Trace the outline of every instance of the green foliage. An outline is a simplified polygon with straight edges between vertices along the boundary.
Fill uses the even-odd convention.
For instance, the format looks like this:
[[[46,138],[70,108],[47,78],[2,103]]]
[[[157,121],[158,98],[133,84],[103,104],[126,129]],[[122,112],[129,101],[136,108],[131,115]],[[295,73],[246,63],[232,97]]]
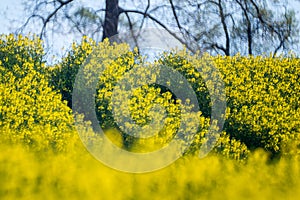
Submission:
[[[182,51],[183,52],[172,52],[168,54],[164,54],[158,61],[161,65],[168,67],[170,67],[179,72],[187,79],[189,83],[192,87],[197,97],[199,107],[201,111],[205,117],[210,117],[211,115],[211,105],[210,103],[211,101],[208,89],[202,76],[205,73],[199,73],[203,70],[199,71],[198,71],[196,67],[200,67],[199,64],[193,65],[196,60],[197,62],[197,57],[192,57]],[[183,92],[188,89],[184,88],[184,87],[183,83],[179,82],[176,87],[179,87],[182,92]],[[172,76],[168,77],[171,81],[172,77]],[[200,66],[203,67],[208,67],[206,66]]]
[[[54,88],[54,90],[58,91],[62,94],[62,99],[67,101],[70,108],[72,107],[72,94],[75,78],[77,74],[80,67],[92,51],[95,45],[94,41],[83,36],[82,42],[79,44],[73,43],[72,48],[68,53],[66,57],[63,58],[61,62],[52,67],[48,67],[48,74],[50,86]]]
[[[44,73],[44,59],[43,61],[44,51],[41,41],[34,36],[31,37],[33,38],[25,37],[21,35],[16,36],[12,35],[1,35],[0,46],[0,51],[1,65],[6,71],[4,72],[10,72],[14,77],[18,78],[22,78],[26,76],[32,69],[40,73]],[[5,76],[3,69],[2,71],[1,76]]]

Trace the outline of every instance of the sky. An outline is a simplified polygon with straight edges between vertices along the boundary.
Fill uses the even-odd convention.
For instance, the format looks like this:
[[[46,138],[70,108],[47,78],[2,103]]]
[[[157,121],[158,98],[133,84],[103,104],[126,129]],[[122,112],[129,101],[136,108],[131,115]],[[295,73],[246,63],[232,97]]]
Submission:
[[[15,29],[20,27],[25,20],[24,15],[24,9],[21,3],[27,0],[0,0],[0,34],[7,34],[13,32]],[[68,47],[75,38],[75,37],[70,34],[70,35],[66,34],[68,35],[60,36],[59,41],[64,41],[55,43],[53,47],[54,51],[59,52],[61,52],[56,54],[59,56],[63,50],[61,49],[64,47]],[[83,3],[87,6],[95,8],[103,7],[104,0],[76,0]],[[290,0],[289,3],[292,8],[296,11],[296,17],[297,15],[299,22],[300,20],[300,1],[298,0]],[[157,2],[164,1],[166,0],[155,0]],[[120,6],[124,6],[126,5],[122,5]],[[299,35],[300,37],[300,32]]]
[[[11,32],[10,27],[10,20],[8,19],[17,19],[19,15],[20,16],[22,12],[22,8],[21,4],[22,0],[13,0],[15,1],[7,0],[0,0],[0,17],[1,15],[0,22],[0,33],[3,34],[7,34]]]
[[[0,34],[7,34],[11,32],[17,27],[21,25],[21,21],[25,20],[22,17],[22,15],[24,12],[22,5],[22,1],[23,2],[27,0],[0,0],[0,17],[1,15],[0,22]],[[300,1],[298,0],[290,0],[289,3],[298,14],[299,22],[300,20]],[[77,0],[91,7],[99,6],[96,4],[98,4],[104,1],[98,0],[100,1],[94,0]],[[13,24],[10,22],[14,21],[14,23]],[[155,1],[159,3],[159,0]],[[160,0],[163,1],[165,0]]]
[[[8,34],[13,32],[17,29],[19,28],[23,25],[27,18],[24,18],[24,13],[25,13],[23,4],[21,4],[27,0],[0,0],[0,35],[3,34]],[[67,35],[61,36],[58,36],[60,37],[54,40],[60,42],[53,42],[51,49],[54,51],[50,53],[57,56],[57,58],[62,56],[62,54],[64,54],[66,48],[69,48],[74,40],[75,40],[75,36],[71,34]],[[103,0],[78,0],[75,2],[81,2],[85,4],[85,6],[97,8],[101,6],[99,4],[103,3]],[[36,28],[38,29],[32,29],[37,31],[32,33],[40,34],[41,27]],[[77,40],[79,40],[78,37]],[[52,62],[51,59],[50,62]]]
[[[0,0],[0,17],[1,15],[0,22],[0,34],[8,34],[13,32],[17,29],[21,27],[27,19],[24,15],[25,12],[22,3],[27,0]],[[51,54],[47,60],[47,62],[54,63],[59,60],[66,51],[64,50],[70,48],[73,41],[79,42],[80,38],[75,36],[71,34],[67,34],[65,35],[60,35],[59,38],[56,38],[51,47]],[[97,8],[104,8],[105,0],[76,0],[76,2],[80,3],[86,7]],[[120,6],[123,8],[132,8],[136,6],[141,6],[144,2],[137,0],[127,1],[120,1]],[[34,26],[33,30],[36,30],[35,34],[39,34],[41,27],[35,28]],[[166,1],[164,0],[151,0],[151,3],[154,4],[161,1]],[[155,55],[149,54],[149,51],[147,51],[148,57],[154,57]],[[52,60],[53,55],[57,57]],[[48,37],[52,37],[49,34]]]

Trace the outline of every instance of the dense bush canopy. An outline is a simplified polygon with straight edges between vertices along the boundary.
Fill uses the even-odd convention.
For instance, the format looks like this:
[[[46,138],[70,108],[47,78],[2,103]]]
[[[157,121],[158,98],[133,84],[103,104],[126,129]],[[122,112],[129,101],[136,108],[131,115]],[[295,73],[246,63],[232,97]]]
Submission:
[[[205,54],[201,59],[196,56],[191,56],[184,51],[167,53],[162,54],[160,58],[152,64],[146,63],[142,57],[138,55],[137,51],[131,51],[127,45],[110,45],[108,41],[98,44],[85,37],[80,44],[74,44],[71,50],[63,60],[54,67],[46,67],[43,59],[44,53],[41,42],[36,38],[9,35],[1,37],[0,46],[1,92],[1,126],[3,130],[18,130],[18,136],[10,136],[4,133],[10,139],[17,137],[27,143],[34,143],[38,140],[34,137],[41,137],[56,145],[56,140],[63,140],[64,135],[60,132],[66,130],[72,125],[70,110],[62,100],[66,100],[70,108],[72,104],[72,91],[76,75],[80,67],[94,50],[98,49],[97,55],[104,65],[90,65],[85,72],[90,82],[97,81],[91,74],[97,71],[96,67],[104,67],[105,69],[100,77],[95,101],[97,116],[104,129],[116,129],[123,138],[123,145],[158,143],[163,146],[175,135],[180,123],[181,112],[180,101],[168,88],[155,84],[146,85],[135,90],[129,102],[130,116],[137,125],[144,126],[152,119],[160,116],[148,116],[154,104],[162,104],[167,113],[163,128],[158,135],[150,140],[142,139],[138,140],[126,134],[123,130],[130,130],[131,124],[121,130],[118,126],[117,115],[124,115],[128,111],[120,109],[113,113],[112,97],[114,92],[118,92],[116,85],[127,72],[141,65],[149,69],[136,71],[133,78],[129,78],[128,82],[133,83],[138,79],[149,76],[155,81],[160,77],[151,67],[158,65],[171,68],[180,72],[192,87],[196,94],[200,109],[198,114],[200,127],[198,133],[190,151],[194,152],[201,144],[201,139],[204,135],[209,123],[211,104],[207,84],[195,66],[201,66],[205,68],[207,64],[203,64],[204,60],[215,66],[220,72],[226,87],[226,101],[228,106],[225,126],[218,145],[216,149],[232,153],[263,148],[273,154],[288,153],[293,148],[294,154],[299,140],[299,74],[300,66],[299,59],[292,57],[243,57],[238,55],[231,57],[211,57]],[[34,130],[35,125],[50,129],[52,133],[35,135],[22,130]],[[120,100],[115,100],[120,108],[122,108],[124,94],[119,92]],[[177,87],[185,91],[183,84],[179,83]],[[172,82],[171,77],[165,82]],[[187,125],[186,129],[195,125]]]
[[[299,194],[299,184],[300,112],[299,107],[300,99],[300,60],[294,56],[273,58],[272,56],[245,57],[238,55],[230,57],[205,55],[201,57],[182,51],[165,52],[153,63],[148,62],[135,50],[131,50],[127,44],[110,44],[108,40],[98,43],[85,37],[80,44],[74,44],[66,56],[54,66],[46,66],[42,41],[33,36],[2,35],[0,39],[0,142],[1,146],[0,163],[1,183],[9,183],[1,186],[0,197],[18,198],[40,197],[50,193],[49,199],[70,197],[82,198],[85,194],[94,199],[93,192],[100,193],[92,188],[98,186],[96,178],[111,181],[111,186],[103,184],[103,197],[116,194],[123,185],[128,185],[116,199],[149,198],[146,196],[164,196],[170,199],[204,197],[217,199],[221,197],[230,198],[242,197],[244,192],[248,190],[248,182],[252,184],[250,188],[257,192],[265,191],[264,198],[275,197],[271,189],[278,190],[277,199],[289,193],[289,189]],[[166,145],[173,139],[188,141],[192,135],[184,134],[195,130],[190,147],[184,151],[184,158],[156,175],[168,177],[153,180],[147,175],[139,177],[122,174],[123,179],[119,179],[112,175],[106,175],[112,171],[95,163],[83,149],[74,127],[74,116],[81,119],[83,123],[77,124],[90,140],[94,136],[88,120],[90,113],[81,108],[82,113],[72,113],[71,107],[79,105],[71,101],[76,77],[83,65],[84,87],[78,90],[84,96],[87,88],[96,82],[97,86],[94,97],[97,117],[105,133],[116,145],[129,151],[142,153],[156,150]],[[215,84],[208,80],[196,69],[201,66],[203,72],[212,65],[218,70],[225,84],[226,100],[227,105],[224,128],[220,132],[220,137],[209,157],[201,161],[191,156],[198,153],[208,131],[208,127],[213,124],[210,117],[214,103],[207,88]],[[184,82],[177,80],[172,71],[169,76],[162,77],[156,69],[171,69],[180,73],[195,93],[198,104],[188,98],[181,98],[167,85],[176,82],[176,88],[188,96],[187,88]],[[148,134],[150,128],[157,131],[155,136],[141,138],[126,133],[132,130],[141,130],[142,134]],[[93,53],[97,53],[97,63],[88,62]],[[132,95],[128,97],[126,91],[132,84],[140,87],[133,87]],[[268,155],[278,162],[272,165],[266,163]],[[165,187],[166,181],[173,186],[174,193]],[[88,167],[81,171],[84,162],[97,167]],[[215,187],[223,191],[220,195],[213,192]],[[162,85],[154,83],[162,78],[166,81]],[[96,76],[99,69],[103,70],[101,76]],[[268,172],[274,173],[279,179],[270,176]],[[270,188],[265,188],[265,182],[271,183]],[[184,131],[177,135],[180,126]],[[257,194],[251,193],[251,197],[258,198]],[[241,184],[237,185],[236,180],[237,176]],[[144,84],[148,80],[152,80],[151,84]],[[226,190],[237,190],[237,194]],[[197,171],[198,175],[190,175]],[[146,189],[139,183],[144,183]],[[118,184],[115,189],[112,184]],[[213,179],[206,176],[218,177]],[[42,186],[48,188],[43,191]],[[136,189],[129,187],[135,185]]]

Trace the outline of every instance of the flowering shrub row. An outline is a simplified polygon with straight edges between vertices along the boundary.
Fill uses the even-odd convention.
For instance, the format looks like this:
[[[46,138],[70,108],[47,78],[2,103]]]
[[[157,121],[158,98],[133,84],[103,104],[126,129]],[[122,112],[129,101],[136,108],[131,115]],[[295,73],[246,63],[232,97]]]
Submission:
[[[213,81],[209,80],[203,72],[208,71],[213,66],[218,70],[225,84],[226,99],[227,105],[225,126],[214,150],[228,157],[239,159],[245,159],[249,151],[260,147],[276,155],[294,153],[298,153],[299,137],[299,73],[300,67],[299,59],[292,56],[288,58],[254,57],[243,57],[239,55],[228,57],[205,55],[201,58],[190,55],[185,51],[163,53],[159,59],[152,63],[148,63],[136,50],[132,50],[125,44],[118,44],[110,45],[107,40],[98,44],[90,39],[84,37],[80,44],[74,44],[65,58],[59,63],[52,67],[46,67],[43,58],[44,54],[41,41],[36,38],[9,35],[1,37],[0,43],[1,101],[0,113],[2,136],[10,141],[21,141],[28,145],[44,145],[62,149],[74,133],[71,112],[65,102],[66,100],[70,108],[74,104],[88,119],[92,111],[86,112],[85,108],[94,105],[82,99],[81,106],[72,103],[72,94],[76,76],[79,71],[80,67],[84,66],[79,92],[82,96],[91,95],[86,92],[96,83],[95,100],[97,117],[103,129],[109,133],[111,138],[118,138],[118,145],[133,151],[151,151],[162,147],[174,139],[185,141],[193,141],[186,153],[198,152],[206,136],[208,127],[213,123],[209,120],[213,103],[207,87],[214,87],[216,93],[222,98],[221,92]],[[174,82],[183,99],[177,95],[172,89]],[[197,105],[189,96],[196,95]],[[176,78],[174,71],[179,72],[182,77]],[[209,76],[216,76],[215,72]],[[166,73],[162,74],[165,69]]]

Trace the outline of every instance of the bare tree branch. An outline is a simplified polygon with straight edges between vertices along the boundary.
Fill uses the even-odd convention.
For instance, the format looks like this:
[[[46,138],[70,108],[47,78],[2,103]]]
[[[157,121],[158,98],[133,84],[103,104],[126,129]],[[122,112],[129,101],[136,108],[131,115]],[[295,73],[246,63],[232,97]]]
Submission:
[[[182,28],[177,15],[176,10],[174,5],[173,0],[169,0],[172,10],[174,17],[176,21],[177,26],[179,29],[180,31]]]
[[[188,48],[191,52],[196,53],[197,50],[194,49],[190,47],[191,46],[187,43],[181,38],[172,31],[164,24],[156,18],[149,14],[146,14],[146,18],[147,17],[156,23],[164,29],[171,35]],[[135,10],[121,10],[121,13],[134,13],[138,14],[145,15],[145,13],[141,11]]]
[[[118,25],[122,23],[119,19],[120,14],[124,13],[129,24],[126,24],[136,39],[141,36],[146,20],[151,21],[160,26],[194,53],[198,50],[202,51],[216,52],[228,55],[240,52],[247,54],[255,54],[270,51],[274,52],[274,55],[282,50],[286,50],[290,44],[294,44],[296,22],[294,17],[287,12],[276,19],[272,18],[273,10],[268,10],[268,6],[260,7],[259,2],[265,2],[266,0],[188,0],[182,5],[180,0],[170,0],[164,4],[154,4],[149,0],[146,1],[146,7],[141,10],[135,8],[123,9],[119,6],[119,0],[105,0],[106,8],[91,9],[92,15],[82,13],[77,15],[80,9],[75,13],[68,13],[74,8],[66,6],[75,0],[28,0],[29,4],[27,10],[33,11],[30,17],[28,17],[23,25],[17,31],[22,31],[32,23],[35,19],[42,24],[40,34],[40,38],[47,37],[50,28],[53,34],[62,30],[66,26],[61,22],[66,20],[71,27],[69,32],[74,31],[82,35],[96,36],[104,38],[118,34]],[[168,23],[170,16],[175,23],[175,32]],[[82,5],[82,10],[90,10]],[[135,14],[140,16],[132,18]],[[76,9],[76,4],[71,5]],[[104,18],[101,16],[104,11]],[[102,35],[96,35],[102,32]]]
[[[247,27],[247,32],[248,48],[248,54],[251,55],[253,54],[252,49],[252,41],[253,43],[252,38],[253,40],[252,35],[252,26],[251,21],[248,14],[249,13],[247,4],[244,0],[245,4],[245,6],[238,0],[236,0],[237,4],[239,5],[243,12],[246,19]]]
[[[126,12],[125,14],[128,20],[129,26],[131,33],[132,36],[136,47],[139,49],[137,39],[138,36],[137,36],[134,34],[133,25],[130,18],[128,13]]]
[[[72,2],[74,0],[67,0],[65,1],[57,0],[60,4],[53,12],[49,14],[47,18],[43,20],[43,26],[40,33],[40,38],[42,39],[44,32],[48,23],[51,19],[51,18],[55,16],[57,12],[65,6]]]
[[[140,26],[140,30],[141,30],[144,24],[146,18],[146,14],[147,14],[150,7],[150,0],[147,0],[147,6],[144,12],[144,15]]]

